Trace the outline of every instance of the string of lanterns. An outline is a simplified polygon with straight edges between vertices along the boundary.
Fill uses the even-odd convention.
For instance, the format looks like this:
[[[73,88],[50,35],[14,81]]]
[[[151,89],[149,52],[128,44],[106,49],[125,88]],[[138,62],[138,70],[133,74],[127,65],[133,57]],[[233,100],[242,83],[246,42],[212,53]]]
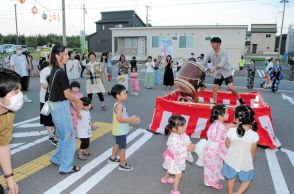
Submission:
[[[43,9],[42,18],[44,20],[48,20],[49,22],[56,21],[54,22],[58,22],[60,21],[60,17],[59,14],[56,13],[50,10],[44,6],[40,3],[35,0],[34,5],[31,9],[31,11],[35,16],[39,11],[39,10],[37,6],[36,5],[37,2]],[[18,1],[22,4],[25,3],[25,0],[20,0]],[[45,12],[45,8],[49,13],[50,11],[50,15],[48,16],[49,15]]]

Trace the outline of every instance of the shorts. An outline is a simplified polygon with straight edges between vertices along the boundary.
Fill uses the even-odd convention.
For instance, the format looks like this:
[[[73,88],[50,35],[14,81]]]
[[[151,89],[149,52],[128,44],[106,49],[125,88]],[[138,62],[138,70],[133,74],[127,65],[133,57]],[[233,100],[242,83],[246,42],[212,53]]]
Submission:
[[[241,183],[251,181],[255,178],[254,170],[246,171],[248,172],[243,171],[237,172],[231,167],[224,162],[224,164],[221,172],[224,177],[229,180],[231,180],[235,178],[235,177],[239,177],[238,178]]]
[[[51,114],[47,115],[49,116],[45,116],[41,114],[40,115],[40,124],[44,124],[42,125],[49,127],[54,127],[54,123],[53,123]],[[40,103],[40,111],[42,110],[42,106],[43,107],[45,103]]]
[[[80,145],[80,149],[85,149],[89,148],[90,140],[90,138],[80,138],[81,144]]]
[[[126,135],[122,135],[120,136],[115,136],[115,144],[117,144],[120,150],[121,149],[126,149],[127,145]]]
[[[229,83],[233,83],[233,78],[234,77],[230,76],[226,78],[225,79],[222,75],[220,79],[219,78],[215,78],[214,80],[214,84],[217,85],[221,86],[223,82],[224,81],[226,85],[231,84]]]
[[[22,91],[28,91],[29,83],[29,76],[25,76],[21,77],[20,84],[21,82]]]

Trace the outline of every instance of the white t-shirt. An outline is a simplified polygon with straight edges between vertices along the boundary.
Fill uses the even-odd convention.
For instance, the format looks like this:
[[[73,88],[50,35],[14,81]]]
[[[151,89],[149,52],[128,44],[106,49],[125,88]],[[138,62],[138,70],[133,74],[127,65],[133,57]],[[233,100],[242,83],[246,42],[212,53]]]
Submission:
[[[81,110],[80,113],[81,118],[79,120],[78,118],[77,127],[77,134],[78,138],[90,138],[92,135],[91,120],[91,116],[89,111]]]
[[[45,67],[40,73],[40,84],[48,84],[47,78],[48,78],[49,75],[50,77],[51,69],[50,67]],[[46,88],[45,90],[41,85],[40,94],[40,101],[41,103],[45,103]]]
[[[68,77],[68,79],[78,79],[80,76],[80,62],[78,60],[74,59],[75,60],[69,60],[67,64],[66,65],[66,69]]]
[[[147,67],[146,71],[147,73],[151,73],[154,72],[153,66],[154,68],[154,63],[152,62],[146,62],[146,69]]]
[[[21,77],[28,76],[27,64],[28,66],[27,60],[25,55],[19,55],[15,54],[11,56],[10,63],[11,66],[14,66],[15,73],[16,71]]]
[[[251,152],[252,145],[258,142],[259,140],[259,135],[255,132],[253,130],[249,130],[245,131],[245,133],[243,137],[239,137],[237,133],[237,129],[235,128],[230,128],[227,133],[227,138],[231,139],[230,140],[230,145],[228,149],[227,154],[225,158],[225,162],[237,172],[244,171],[246,172],[254,169],[253,164],[253,160]]]

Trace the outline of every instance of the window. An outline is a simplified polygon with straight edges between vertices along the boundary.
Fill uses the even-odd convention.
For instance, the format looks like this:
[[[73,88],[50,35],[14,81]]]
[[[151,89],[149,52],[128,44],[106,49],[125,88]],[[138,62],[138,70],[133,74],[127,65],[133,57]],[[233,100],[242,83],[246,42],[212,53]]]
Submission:
[[[207,36],[205,38],[206,41],[210,41],[212,38],[213,37]]]
[[[122,28],[123,26],[123,24],[115,24],[115,28]]]
[[[152,48],[158,48],[159,46],[159,37],[157,36],[152,36]]]
[[[101,25],[101,30],[105,31],[103,30],[105,30],[105,25]]]
[[[266,38],[270,38],[271,36],[271,34],[266,34]]]
[[[192,36],[180,36],[179,44],[179,48],[193,48],[193,42],[194,40]]]
[[[170,38],[163,36],[152,36],[152,48],[158,48],[162,46],[162,40],[170,40]]]
[[[125,38],[125,48],[137,48],[138,39],[136,38]]]

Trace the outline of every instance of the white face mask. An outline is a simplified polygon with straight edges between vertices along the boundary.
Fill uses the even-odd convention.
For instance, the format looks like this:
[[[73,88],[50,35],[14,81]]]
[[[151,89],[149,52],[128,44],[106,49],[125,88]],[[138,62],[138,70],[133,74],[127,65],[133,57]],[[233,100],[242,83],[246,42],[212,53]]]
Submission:
[[[23,94],[24,93],[20,92],[19,93],[11,97],[10,97],[9,101],[10,99],[10,105],[8,106],[4,105],[0,103],[0,105],[14,112],[15,112],[22,108],[24,102],[23,99]]]

